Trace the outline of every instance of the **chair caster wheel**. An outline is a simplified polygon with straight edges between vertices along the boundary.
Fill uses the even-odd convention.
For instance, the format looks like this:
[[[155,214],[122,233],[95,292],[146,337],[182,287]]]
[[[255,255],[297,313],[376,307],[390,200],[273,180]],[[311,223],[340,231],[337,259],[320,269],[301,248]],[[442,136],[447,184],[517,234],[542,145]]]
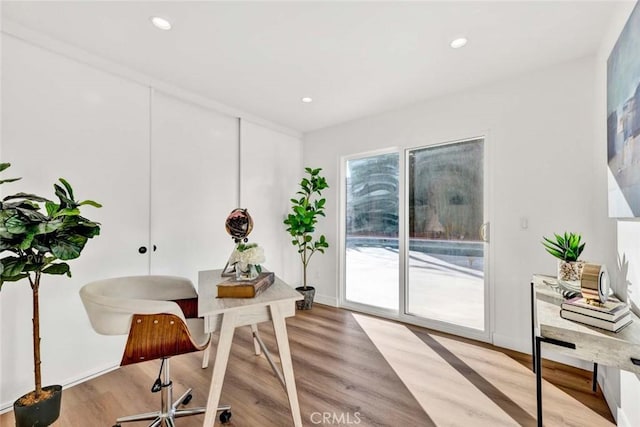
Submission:
[[[181,401],[182,405],[187,405],[192,399],[192,394],[189,394],[185,396],[185,398]]]
[[[222,411],[219,417],[221,423],[225,424],[229,422],[231,418],[232,414],[229,410]]]

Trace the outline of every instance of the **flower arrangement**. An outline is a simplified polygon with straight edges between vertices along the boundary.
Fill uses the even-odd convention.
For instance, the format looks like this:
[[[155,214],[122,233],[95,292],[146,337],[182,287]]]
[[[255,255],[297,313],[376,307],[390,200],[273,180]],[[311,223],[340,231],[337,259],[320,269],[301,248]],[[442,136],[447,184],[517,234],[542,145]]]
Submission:
[[[236,274],[238,278],[253,278],[263,271],[260,264],[265,262],[266,258],[265,257],[263,248],[256,243],[239,243],[236,247],[231,256],[229,263],[235,266]],[[252,272],[253,269],[255,273]]]

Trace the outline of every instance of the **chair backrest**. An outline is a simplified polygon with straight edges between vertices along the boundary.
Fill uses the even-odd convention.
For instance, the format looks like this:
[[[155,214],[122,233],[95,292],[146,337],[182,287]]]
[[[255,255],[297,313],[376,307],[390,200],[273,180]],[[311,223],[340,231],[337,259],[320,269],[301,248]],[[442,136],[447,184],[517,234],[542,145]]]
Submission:
[[[174,314],[184,321],[185,317],[178,304],[170,300],[196,298],[197,294],[191,281],[185,278],[170,276],[128,276],[94,281],[83,286],[80,291],[80,296],[86,310],[92,326],[97,333],[105,335],[125,335],[129,333],[131,322],[134,314],[155,314],[159,313]]]
[[[175,300],[190,301],[183,307],[190,307],[197,298],[197,294],[191,281],[185,278],[169,276],[132,276],[101,280],[89,283],[81,288],[80,295],[93,328],[97,332],[104,335],[129,335],[120,365],[129,364],[203,350],[208,345],[209,335],[204,333],[203,320],[195,318],[186,319],[183,310]]]

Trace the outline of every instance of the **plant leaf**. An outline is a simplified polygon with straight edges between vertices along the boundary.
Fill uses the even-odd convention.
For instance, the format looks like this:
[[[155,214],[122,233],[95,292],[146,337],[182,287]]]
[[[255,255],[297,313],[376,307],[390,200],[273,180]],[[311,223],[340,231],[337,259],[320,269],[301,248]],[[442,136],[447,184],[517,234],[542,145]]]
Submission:
[[[70,184],[63,178],[59,178],[59,180],[64,186],[67,191],[67,192],[69,199],[74,200],[73,190]]]
[[[99,203],[92,200],[84,200],[77,205],[79,206],[88,205],[92,206],[96,208],[101,208],[102,206],[103,205]]]
[[[60,263],[56,264],[52,264],[46,268],[42,270],[43,273],[55,275],[60,275],[65,274],[69,277],[71,277],[70,266],[66,263]]]

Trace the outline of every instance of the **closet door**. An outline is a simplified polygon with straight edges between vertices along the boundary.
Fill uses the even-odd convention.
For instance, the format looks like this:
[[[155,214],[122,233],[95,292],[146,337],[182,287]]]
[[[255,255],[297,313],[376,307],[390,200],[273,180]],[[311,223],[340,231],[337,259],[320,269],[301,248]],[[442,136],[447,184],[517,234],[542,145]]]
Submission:
[[[196,284],[199,269],[223,268],[234,246],[224,227],[226,216],[238,205],[238,120],[178,99],[155,90],[152,97],[151,199],[151,274],[177,275],[189,278]]]
[[[44,380],[47,384],[74,381],[116,364],[121,356],[123,342],[120,337],[99,336],[92,330],[78,294],[79,288],[89,281],[115,276],[148,274],[148,257],[138,254],[139,246],[148,244],[149,152],[149,92],[146,88],[5,35],[3,39],[2,68],[2,161],[13,163],[3,177],[24,177],[21,181],[3,185],[1,190],[6,194],[22,191],[31,192],[55,199],[53,185],[59,177],[68,179],[78,199],[93,199],[103,204],[101,210],[86,206],[82,211],[87,217],[102,224],[101,235],[89,241],[81,257],[69,262],[73,276],[43,276],[40,294],[42,350]],[[0,346],[2,350],[2,387],[0,394],[11,400],[32,388],[31,295],[27,282],[3,284],[1,325],[21,325],[3,328]]]

